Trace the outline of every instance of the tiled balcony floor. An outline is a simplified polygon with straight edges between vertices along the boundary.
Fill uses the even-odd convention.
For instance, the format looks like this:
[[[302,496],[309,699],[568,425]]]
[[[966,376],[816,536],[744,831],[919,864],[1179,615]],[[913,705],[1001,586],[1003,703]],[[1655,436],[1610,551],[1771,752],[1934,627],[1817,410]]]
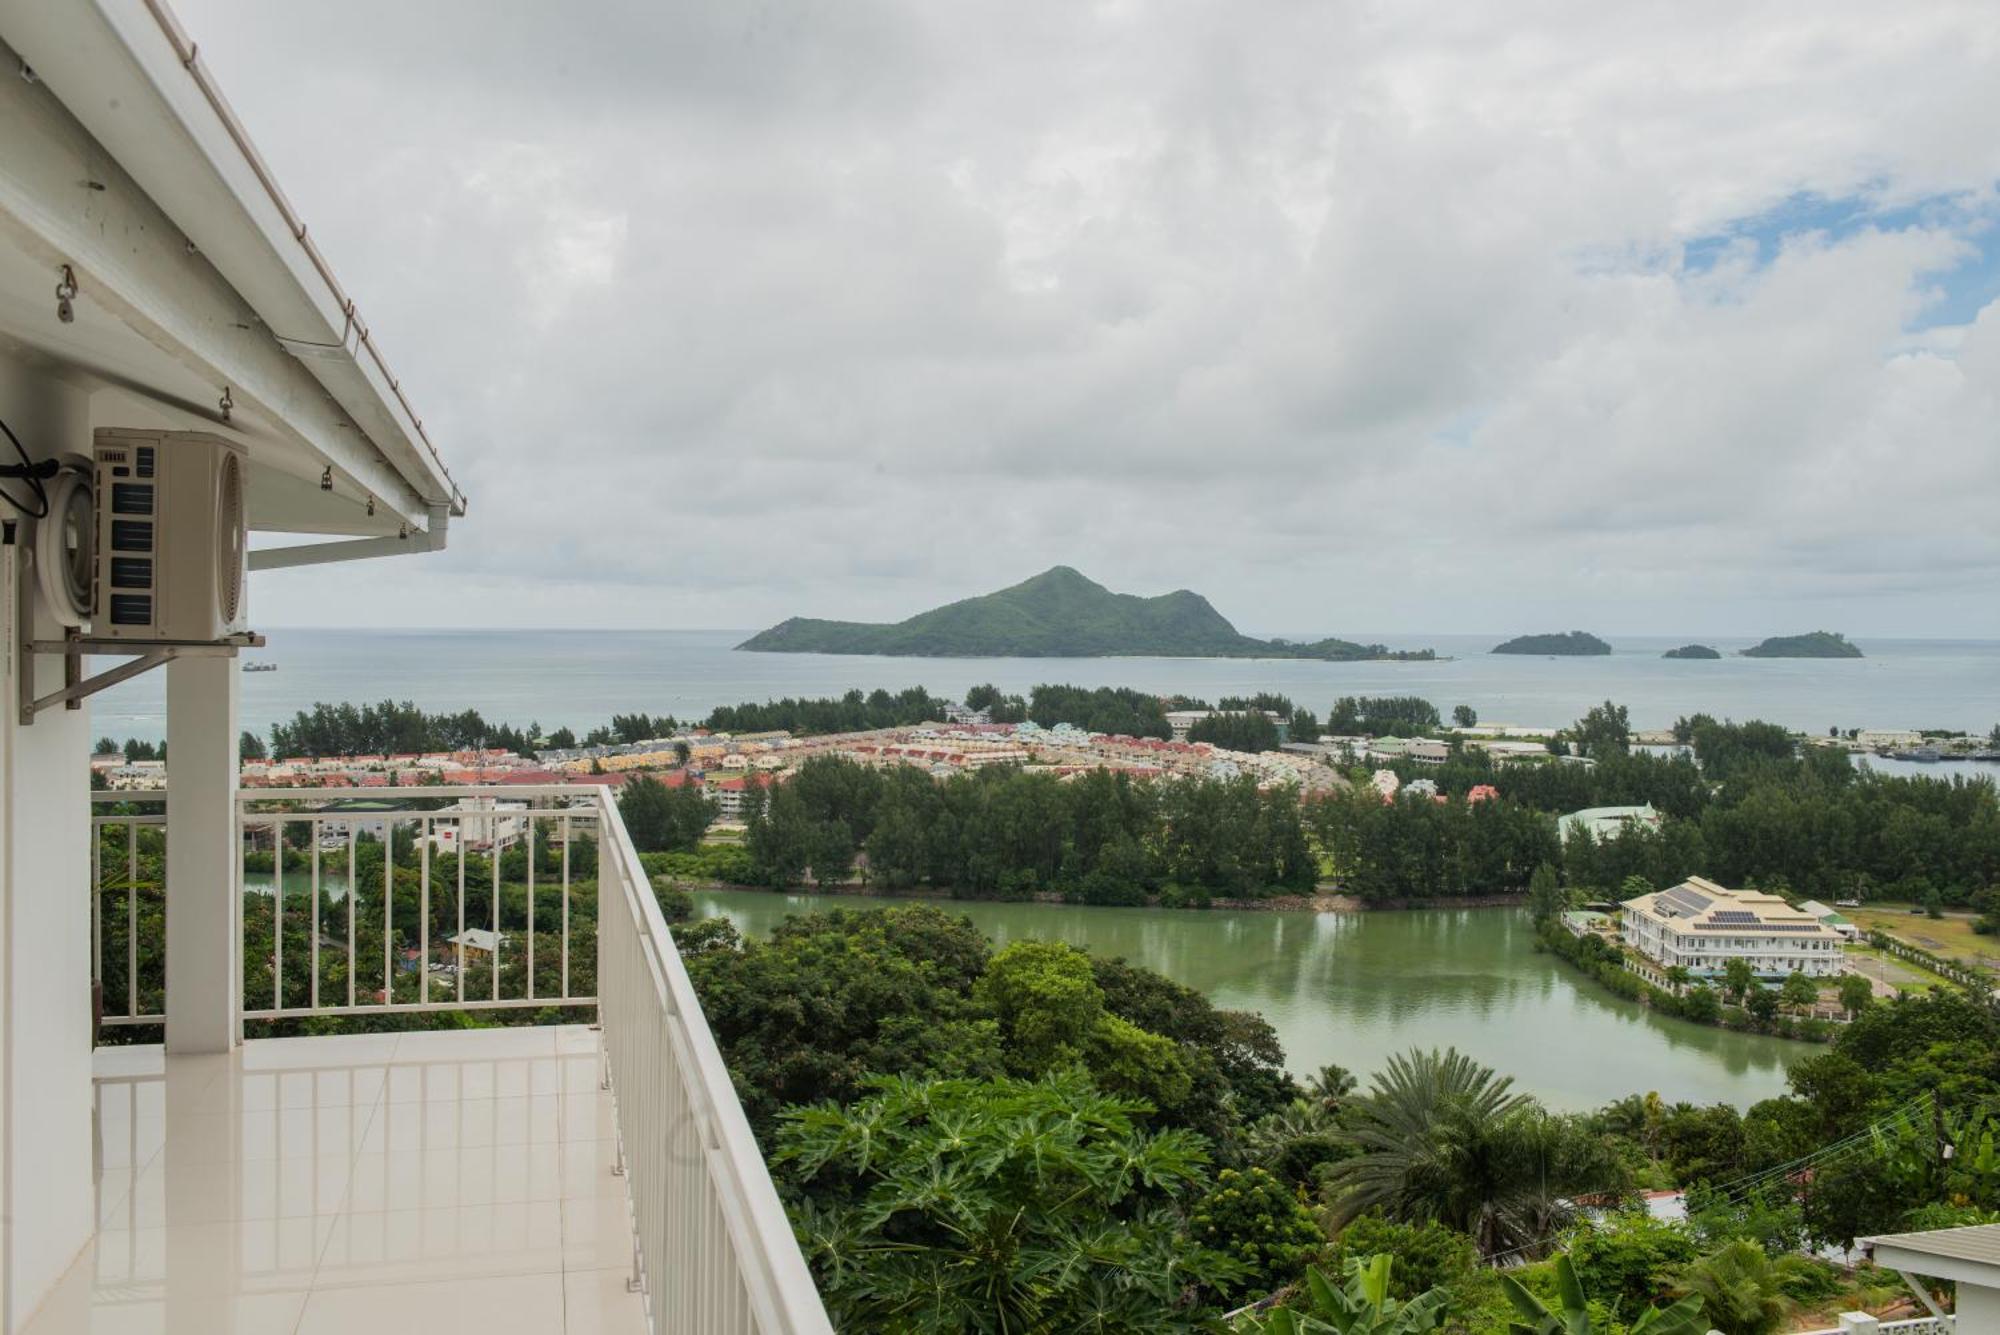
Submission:
[[[254,1041],[232,1056],[166,1058],[158,1047],[100,1049],[96,1056],[100,1234],[29,1326],[29,1334],[298,1335],[477,1332],[481,1335],[642,1335],[643,1300],[627,1291],[632,1241],[623,1180],[610,1172],[615,1153],[610,1096],[600,1092],[597,1034],[576,1026]]]

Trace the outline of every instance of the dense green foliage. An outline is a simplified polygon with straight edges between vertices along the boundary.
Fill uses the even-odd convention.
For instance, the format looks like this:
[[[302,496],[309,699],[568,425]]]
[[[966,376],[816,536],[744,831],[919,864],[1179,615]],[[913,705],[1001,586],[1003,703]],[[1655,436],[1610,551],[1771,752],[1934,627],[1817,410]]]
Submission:
[[[1662,657],[1668,659],[1695,660],[1707,660],[1720,659],[1723,655],[1711,646],[1697,643],[1691,643],[1665,652]]]
[[[1093,770],[1066,784],[1052,774],[997,767],[954,774],[940,782],[910,767],[878,770],[835,757],[814,757],[766,797],[746,803],[747,842],[756,882],[776,886],[845,880],[858,852],[866,851],[868,877],[888,887],[925,886],[967,896],[1018,898],[1049,890],[1086,903],[1138,903],[1148,895],[1250,895],[1311,888],[1317,872],[1296,796],[1288,790],[1259,791],[1253,780],[1190,780],[1164,785],[1135,781],[1125,773]]]
[[[705,723],[711,731],[735,734],[786,731],[798,736],[907,726],[943,718],[946,702],[917,685],[892,694],[880,689],[867,693],[854,689],[837,698],[787,699],[716,708]]]
[[[1305,818],[1344,890],[1371,902],[1485,894],[1522,890],[1537,866],[1561,861],[1561,848],[1554,821],[1546,814],[1505,798],[1472,803],[1457,801],[1440,803],[1409,795],[1385,804],[1371,787],[1358,786],[1315,797],[1306,805]]]
[[[695,850],[715,816],[715,805],[700,788],[689,785],[671,787],[652,777],[640,776],[626,783],[619,793],[617,805],[636,850],[642,853]]]
[[[1592,656],[1607,655],[1612,652],[1611,646],[1600,638],[1580,630],[1563,633],[1533,634],[1516,637],[1497,646],[1489,652],[1498,654],[1565,656]]]
[[[755,651],[977,657],[1090,657],[1118,655],[1317,658],[1343,661],[1387,657],[1431,657],[1431,651],[1395,655],[1381,646],[1329,639],[1306,644],[1261,640],[1241,634],[1202,597],[1185,589],[1152,598],[1114,593],[1069,567],[1057,566],[1014,586],[926,611],[892,625],[791,618],[754,636],[737,648]]]
[[[1772,658],[1863,658],[1862,651],[1837,632],[1818,631],[1800,635],[1769,637],[1755,646],[1741,651],[1742,656]]]
[[[530,753],[540,727],[532,725],[526,732],[505,724],[489,724],[475,709],[451,713],[427,713],[412,702],[385,701],[368,705],[316,703],[310,711],[299,711],[291,722],[273,724],[269,751],[276,756],[336,757],[391,754],[413,754],[491,748]]]
[[[1194,723],[1187,734],[1189,741],[1206,743],[1228,750],[1254,753],[1279,749],[1278,727],[1261,711],[1244,710],[1240,712],[1215,713]]]
[[[1436,707],[1429,701],[1417,696],[1367,697],[1344,696],[1337,699],[1329,715],[1325,730],[1336,735],[1375,735],[1425,733],[1440,726],[1441,720]]]
[[[787,1112],[773,1161],[790,1194],[797,1228],[831,1313],[843,1328],[860,1331],[1187,1331],[1213,1309],[1194,1295],[1234,1283],[1244,1269],[1188,1235],[1179,1210],[1206,1187],[1208,1155],[1200,1137],[1180,1129],[1145,1130],[1146,1104],[1101,1094],[1082,1073],[1067,1070],[1036,1081],[881,1079],[849,1107],[826,1102]]]

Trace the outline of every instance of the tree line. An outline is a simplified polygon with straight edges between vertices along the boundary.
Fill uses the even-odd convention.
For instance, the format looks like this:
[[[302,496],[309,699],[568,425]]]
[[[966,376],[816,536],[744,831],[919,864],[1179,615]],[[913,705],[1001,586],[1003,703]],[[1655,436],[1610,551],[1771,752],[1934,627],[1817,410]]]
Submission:
[[[1167,903],[1203,902],[1210,897],[1310,891],[1318,872],[1296,795],[1290,788],[1261,792],[1253,779],[1191,779],[1155,784],[1118,771],[1092,769],[1066,782],[1054,774],[1001,766],[953,774],[940,781],[917,767],[876,769],[838,757],[813,757],[790,780],[745,801],[746,843],[757,883],[779,886],[848,880],[860,855],[867,880],[888,887],[926,886],[957,895],[1013,899],[1054,891],[1079,902],[1137,904],[1157,893]]]

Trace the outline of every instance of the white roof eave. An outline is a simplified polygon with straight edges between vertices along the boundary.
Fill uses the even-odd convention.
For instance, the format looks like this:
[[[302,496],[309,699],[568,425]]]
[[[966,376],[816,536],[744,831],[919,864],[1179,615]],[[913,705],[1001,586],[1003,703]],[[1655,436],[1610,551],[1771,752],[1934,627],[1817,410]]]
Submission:
[[[423,501],[462,515],[466,503],[346,296],[199,60],[198,51],[160,0],[0,0],[0,35],[30,63],[36,75],[186,236],[359,428],[385,461]]]

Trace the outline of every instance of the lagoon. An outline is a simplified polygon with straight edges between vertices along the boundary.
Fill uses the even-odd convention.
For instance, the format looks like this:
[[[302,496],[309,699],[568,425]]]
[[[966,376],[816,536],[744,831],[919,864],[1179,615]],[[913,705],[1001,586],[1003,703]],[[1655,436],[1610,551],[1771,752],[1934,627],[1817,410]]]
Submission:
[[[1533,949],[1534,931],[1524,910],[1495,908],[1337,913],[1142,909],[952,900],[909,901],[741,890],[696,891],[696,914],[727,917],[748,936],[765,936],[784,916],[838,906],[869,908],[887,903],[928,902],[966,916],[999,947],[1019,939],[1057,940],[1143,965],[1204,993],[1221,1007],[1259,1012],[1277,1029],[1290,1070],[1302,1076],[1331,1061],[1367,1077],[1394,1053],[1414,1047],[1458,1046],[1555,1107],[1580,1111],[1635,1092],[1657,1091],[1669,1102],[1749,1104],[1784,1091],[1787,1063],[1821,1051],[1817,1045],[1721,1030],[1659,1015],[1610,995],[1561,961]]]

